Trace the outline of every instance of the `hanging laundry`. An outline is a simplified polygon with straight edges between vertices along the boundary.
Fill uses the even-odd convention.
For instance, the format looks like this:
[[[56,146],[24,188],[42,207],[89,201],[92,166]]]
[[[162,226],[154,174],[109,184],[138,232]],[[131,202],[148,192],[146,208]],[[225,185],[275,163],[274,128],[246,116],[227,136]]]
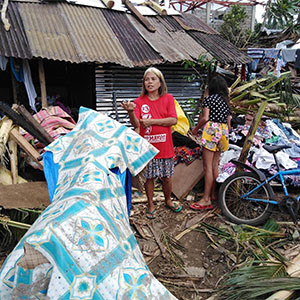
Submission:
[[[296,50],[298,49],[284,49],[280,50],[282,51],[282,59],[286,62],[295,62],[296,58]]]
[[[7,66],[8,60],[5,56],[0,56],[0,69],[3,71],[5,71]]]
[[[264,56],[264,49],[260,48],[248,48],[247,53],[247,55],[251,57],[252,58],[263,58]]]
[[[29,64],[27,59],[26,59],[24,60],[23,61],[23,66],[24,82],[28,97],[30,106],[33,111],[37,112],[35,105],[35,100],[37,96],[37,94],[34,86],[32,80],[31,72]]]

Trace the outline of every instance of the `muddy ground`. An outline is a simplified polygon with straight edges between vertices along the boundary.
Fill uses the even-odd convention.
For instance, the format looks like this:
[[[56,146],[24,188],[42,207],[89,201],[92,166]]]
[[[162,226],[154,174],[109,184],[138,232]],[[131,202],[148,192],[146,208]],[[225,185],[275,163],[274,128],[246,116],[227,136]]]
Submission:
[[[180,213],[176,213],[165,207],[162,192],[159,190],[155,192],[155,198],[157,210],[155,220],[150,220],[145,217],[146,205],[146,199],[144,195],[137,197],[133,197],[130,223],[146,261],[150,269],[156,278],[168,288],[178,299],[185,300],[203,300],[213,298],[225,275],[232,271],[241,261],[236,260],[235,245],[220,240],[220,237],[199,224],[210,224],[216,227],[229,226],[234,227],[222,215],[216,202],[214,209],[209,211],[194,211],[189,208],[189,205],[199,198],[201,194],[194,192],[190,194],[191,201],[186,199],[181,202],[183,208]],[[271,217],[281,221],[291,221],[289,217],[275,211]],[[299,242],[291,241],[291,247],[299,246]],[[6,257],[0,257],[0,266],[5,258]]]

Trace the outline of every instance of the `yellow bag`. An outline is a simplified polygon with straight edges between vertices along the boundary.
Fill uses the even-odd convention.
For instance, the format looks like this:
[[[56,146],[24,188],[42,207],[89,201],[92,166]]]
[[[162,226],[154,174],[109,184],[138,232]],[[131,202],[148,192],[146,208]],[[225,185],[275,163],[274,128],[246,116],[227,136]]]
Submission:
[[[177,115],[178,120],[176,125],[173,125],[172,128],[173,131],[176,131],[185,136],[190,128],[189,122],[184,112],[177,101],[178,100],[174,100],[175,104],[175,107]]]

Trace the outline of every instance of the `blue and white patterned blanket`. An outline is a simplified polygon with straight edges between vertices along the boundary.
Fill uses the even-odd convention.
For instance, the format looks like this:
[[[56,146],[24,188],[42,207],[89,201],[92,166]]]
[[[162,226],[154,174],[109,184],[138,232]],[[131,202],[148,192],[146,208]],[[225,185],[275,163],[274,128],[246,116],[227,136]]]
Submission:
[[[72,131],[56,140],[45,149],[53,153],[53,161],[59,165],[58,182],[51,205],[44,211],[8,257],[1,268],[0,281],[0,299],[69,299],[73,300],[100,299],[137,299],[159,299],[163,300],[176,299],[149,271],[129,224],[124,190],[118,176],[108,169],[118,167],[122,173],[127,167],[133,175],[137,175],[157,153],[156,149],[132,130],[106,116],[86,108],[81,108],[78,123]],[[29,251],[37,256],[30,256]]]

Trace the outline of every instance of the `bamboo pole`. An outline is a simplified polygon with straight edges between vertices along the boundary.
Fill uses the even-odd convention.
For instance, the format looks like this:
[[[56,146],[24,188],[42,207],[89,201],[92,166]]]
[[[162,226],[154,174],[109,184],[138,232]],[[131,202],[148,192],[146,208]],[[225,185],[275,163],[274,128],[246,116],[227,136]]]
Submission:
[[[39,70],[39,75],[40,85],[41,93],[42,107],[48,107],[47,98],[46,87],[45,74],[43,60],[41,59],[38,60]]]
[[[11,170],[12,182],[13,184],[17,184],[18,182],[18,165],[17,148],[17,143],[10,139],[8,142],[9,152],[10,162]]]
[[[157,3],[153,1],[145,1],[144,4],[151,7],[154,10],[158,13],[163,16],[167,16],[167,10],[163,8]]]
[[[2,158],[6,150],[6,146],[5,146],[8,140],[10,130],[11,130],[13,123],[13,121],[5,116],[2,120],[0,130],[0,160],[2,160]]]

